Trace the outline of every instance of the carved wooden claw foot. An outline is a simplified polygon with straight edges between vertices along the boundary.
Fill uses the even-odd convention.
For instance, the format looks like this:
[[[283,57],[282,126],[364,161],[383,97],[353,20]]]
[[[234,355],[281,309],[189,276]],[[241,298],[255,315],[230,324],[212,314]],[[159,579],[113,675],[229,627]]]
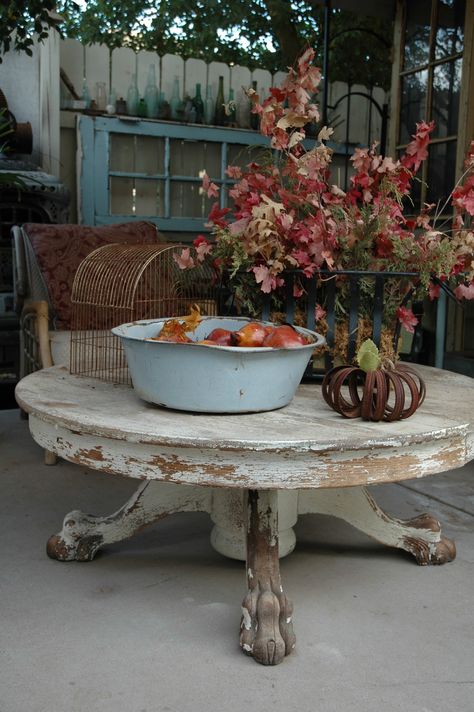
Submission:
[[[414,518],[404,522],[405,526],[411,529],[411,532],[403,537],[403,548],[413,554],[416,560],[419,565],[440,565],[452,561],[456,555],[456,547],[454,541],[446,537],[441,536],[441,527],[439,521],[432,515],[425,513]]]
[[[296,640],[293,631],[292,620],[293,606],[284,593],[281,583],[278,553],[278,501],[276,491],[260,491],[250,490],[248,494],[247,529],[247,572],[248,592],[243,602],[240,641],[240,646],[245,653],[254,657],[257,662],[267,665],[277,665],[294,649]]]
[[[247,594],[243,602],[240,641],[240,646],[244,652],[254,657],[257,662],[267,665],[275,665],[281,662],[294,648],[296,639],[292,628],[292,604],[283,593],[276,594],[268,588],[262,591],[256,588]]]
[[[79,511],[74,511],[64,517],[63,528],[61,532],[50,537],[47,543],[47,553],[50,558],[56,559],[62,561],[91,561],[104,542],[102,534],[92,533],[94,525],[94,518],[87,515]]]

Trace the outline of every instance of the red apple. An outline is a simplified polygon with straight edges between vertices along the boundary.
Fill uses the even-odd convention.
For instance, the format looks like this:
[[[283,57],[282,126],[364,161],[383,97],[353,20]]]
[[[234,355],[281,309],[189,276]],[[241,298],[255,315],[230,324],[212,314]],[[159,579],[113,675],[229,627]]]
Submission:
[[[206,337],[206,341],[211,341],[219,345],[231,346],[235,344],[235,337],[234,332],[221,328],[216,328]]]
[[[242,347],[258,347],[262,346],[268,332],[266,326],[258,322],[249,322],[238,331],[235,333],[236,345]]]
[[[266,337],[262,346],[276,348],[297,348],[307,343],[305,337],[294,329],[294,328],[288,325],[282,325],[274,328]]]

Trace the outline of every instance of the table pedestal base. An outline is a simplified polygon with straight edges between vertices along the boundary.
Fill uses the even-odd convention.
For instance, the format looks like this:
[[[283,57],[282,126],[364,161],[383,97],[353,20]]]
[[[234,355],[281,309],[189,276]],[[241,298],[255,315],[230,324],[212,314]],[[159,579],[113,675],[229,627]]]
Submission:
[[[62,531],[48,540],[47,552],[50,557],[63,561],[91,561],[102,546],[129,538],[145,526],[173,513],[189,511],[209,512],[215,523],[211,540],[217,550],[234,558],[247,559],[248,595],[244,598],[240,642],[242,649],[263,664],[277,664],[293,649],[295,642],[292,626],[292,606],[283,592],[279,568],[279,538],[283,543],[280,556],[290,553],[294,547],[295,537],[292,527],[300,514],[315,513],[337,516],[381,543],[403,549],[412,554],[419,565],[442,564],[454,559],[456,552],[454,542],[442,536],[439,522],[430,514],[423,514],[409,520],[399,520],[388,515],[379,507],[364,487],[291,491],[261,490],[228,490],[148,481],[142,484],[123,507],[108,517],[98,517],[74,511],[65,517]]]

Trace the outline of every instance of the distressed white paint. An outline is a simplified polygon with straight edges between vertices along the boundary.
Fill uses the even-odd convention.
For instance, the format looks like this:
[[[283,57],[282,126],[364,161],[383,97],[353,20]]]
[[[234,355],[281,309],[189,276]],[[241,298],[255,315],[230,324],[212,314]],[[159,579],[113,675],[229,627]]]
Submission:
[[[299,493],[298,506],[298,514],[314,513],[334,516],[342,519],[374,539],[388,546],[406,549],[405,541],[407,537],[418,539],[422,538],[428,547],[430,556],[435,553],[437,545],[441,538],[440,526],[436,532],[426,528],[421,530],[407,522],[390,516],[381,509],[363,487],[354,487],[335,490],[325,490],[303,491]]]
[[[65,368],[58,366],[30,375],[18,385],[17,394],[20,405],[31,414],[30,425],[34,436],[41,445],[67,459],[102,470],[115,472],[133,477],[230,488],[289,489],[345,486],[408,479],[456,468],[474,457],[474,438],[471,406],[474,390],[473,380],[457,374],[418,367],[427,381],[428,397],[420,409],[410,420],[393,423],[369,423],[359,420],[344,420],[326,406],[317,387],[310,385],[301,386],[291,405],[276,411],[241,416],[211,415],[199,418],[192,414],[150,407],[138,399],[132,389],[69,375]]]
[[[147,480],[122,509],[109,517],[93,517],[77,512],[67,516],[61,537],[67,547],[91,534],[100,538],[99,546],[123,539],[157,518],[179,511],[206,511],[214,520],[213,545],[223,553],[239,559],[245,557],[245,492],[248,488],[261,490],[258,502],[259,530],[271,531],[269,547],[277,545],[278,520],[284,542],[280,554],[290,553],[295,541],[292,528],[299,514],[318,513],[338,516],[384,544],[414,551],[406,539],[419,543],[435,559],[441,536],[437,522],[406,522],[387,516],[362,487],[347,486],[374,482],[395,481],[458,467],[474,457],[472,411],[473,381],[465,376],[420,367],[427,384],[428,398],[407,429],[406,422],[377,424],[343,420],[327,409],[316,386],[301,386],[292,404],[283,410],[260,414],[201,417],[143,405],[131,389],[73,376],[63,367],[57,366],[29,375],[17,386],[17,402],[30,414],[29,423],[32,436],[44,448],[71,461],[101,470]],[[248,566],[248,581],[253,579],[253,570]],[[443,415],[437,415],[441,402]]]

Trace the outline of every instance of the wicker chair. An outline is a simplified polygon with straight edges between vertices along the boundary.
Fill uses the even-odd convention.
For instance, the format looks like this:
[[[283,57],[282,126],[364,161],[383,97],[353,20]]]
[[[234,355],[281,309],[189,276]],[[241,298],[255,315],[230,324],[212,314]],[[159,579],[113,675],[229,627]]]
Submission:
[[[15,302],[20,319],[20,377],[38,369],[65,362],[71,322],[71,308],[70,297],[74,276],[79,265],[85,257],[98,247],[113,243],[123,243],[127,244],[165,242],[153,223],[141,221],[107,226],[93,227],[74,225],[26,224],[12,228]]]
[[[12,227],[14,290],[15,305],[20,321],[20,378],[38,369],[69,362],[69,352],[71,317],[71,307],[70,296],[75,273],[83,259],[98,247],[113,243],[125,243],[129,244],[165,242],[164,236],[158,232],[153,222],[137,221],[107,226],[93,227],[77,225],[63,225],[32,223]],[[47,452],[44,459],[47,464],[54,464],[56,458]]]

